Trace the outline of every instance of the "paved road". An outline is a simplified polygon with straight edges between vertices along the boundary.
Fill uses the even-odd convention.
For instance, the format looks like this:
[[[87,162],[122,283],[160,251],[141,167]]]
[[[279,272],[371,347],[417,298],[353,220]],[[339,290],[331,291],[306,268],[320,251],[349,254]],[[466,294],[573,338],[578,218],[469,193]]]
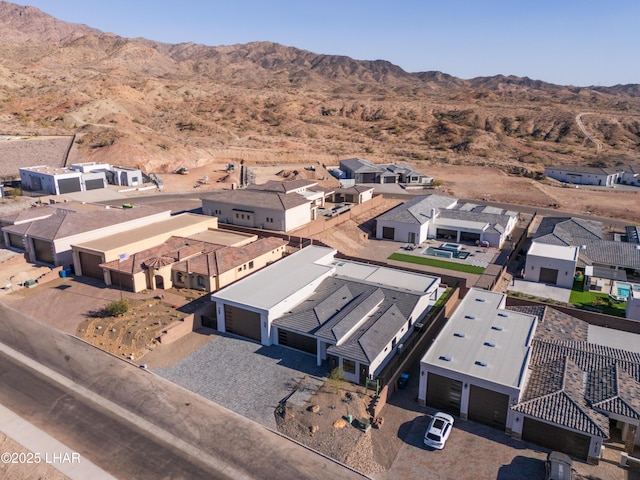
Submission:
[[[217,472],[172,446],[155,439],[138,427],[114,416],[109,412],[31,369],[6,354],[0,353],[0,403],[40,428],[47,431],[80,454],[81,458],[89,458],[117,478],[157,479],[162,478],[203,478],[232,479],[227,474]],[[57,452],[39,452],[52,455]]]
[[[261,479],[266,478],[291,479],[363,479],[361,475],[346,468],[212,402],[77,339],[54,329],[5,306],[0,307],[0,402],[117,478]],[[7,345],[18,353],[12,353],[1,345]]]

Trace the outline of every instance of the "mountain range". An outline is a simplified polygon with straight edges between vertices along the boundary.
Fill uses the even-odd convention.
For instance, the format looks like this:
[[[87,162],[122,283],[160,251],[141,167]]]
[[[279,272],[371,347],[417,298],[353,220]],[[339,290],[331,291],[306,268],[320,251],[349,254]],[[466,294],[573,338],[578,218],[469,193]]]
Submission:
[[[108,161],[156,172],[169,171],[177,164],[191,166],[237,159],[259,162],[318,160],[325,163],[356,155],[376,161],[401,161],[426,164],[433,162],[498,166],[508,171],[538,171],[551,164],[588,164],[608,166],[636,160],[640,139],[640,84],[605,87],[578,87],[557,85],[524,77],[498,75],[464,80],[441,72],[409,73],[387,61],[360,61],[344,56],[324,55],[268,42],[216,47],[190,43],[172,45],[139,38],[131,39],[55,19],[37,9],[0,1],[0,117],[2,134],[35,135],[76,134],[75,158],[85,161]],[[575,119],[580,112],[585,128],[598,142],[589,141]]]

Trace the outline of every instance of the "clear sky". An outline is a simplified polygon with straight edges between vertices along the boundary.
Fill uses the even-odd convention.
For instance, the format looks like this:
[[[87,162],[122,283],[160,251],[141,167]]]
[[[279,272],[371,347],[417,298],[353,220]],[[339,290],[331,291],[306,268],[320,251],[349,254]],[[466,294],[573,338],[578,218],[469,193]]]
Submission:
[[[142,37],[168,43],[194,42],[214,46],[263,41],[271,41],[323,54],[345,55],[360,60],[387,60],[410,72],[438,70],[464,79],[498,74],[524,76],[557,84],[583,86],[640,83],[640,0],[405,0],[389,1],[367,0],[12,0],[16,3],[34,6],[64,21],[80,23],[125,37]]]

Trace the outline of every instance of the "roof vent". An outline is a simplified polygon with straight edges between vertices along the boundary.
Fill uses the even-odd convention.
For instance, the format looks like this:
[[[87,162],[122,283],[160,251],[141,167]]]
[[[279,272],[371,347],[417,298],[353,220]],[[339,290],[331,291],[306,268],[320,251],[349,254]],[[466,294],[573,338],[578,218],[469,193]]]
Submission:
[[[483,298],[476,298],[475,301],[480,302],[485,302],[485,299]]]
[[[484,341],[484,346],[493,347],[497,346],[496,345],[494,342],[486,341],[485,343]]]
[[[490,328],[493,330],[499,331],[503,331],[503,327],[502,326],[494,325]]]
[[[486,361],[482,361],[479,360],[475,361],[475,365],[476,365],[480,366],[485,367],[487,366],[487,362]]]
[[[455,332],[454,335],[455,337],[464,338],[466,337],[466,333],[462,332]]]
[[[441,360],[446,361],[451,361],[451,358],[453,358],[449,355],[442,355],[438,358]]]
[[[508,317],[508,313],[503,312],[499,312],[498,315],[498,316],[503,317]]]
[[[476,319],[476,316],[474,315],[465,315],[465,318],[470,319]]]

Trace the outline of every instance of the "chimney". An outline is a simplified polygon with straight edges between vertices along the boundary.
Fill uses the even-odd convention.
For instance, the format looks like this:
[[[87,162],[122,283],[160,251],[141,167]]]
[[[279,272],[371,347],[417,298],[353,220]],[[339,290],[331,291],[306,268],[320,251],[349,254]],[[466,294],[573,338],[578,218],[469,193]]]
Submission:
[[[432,208],[431,211],[431,219],[435,219],[436,217],[436,208]]]

